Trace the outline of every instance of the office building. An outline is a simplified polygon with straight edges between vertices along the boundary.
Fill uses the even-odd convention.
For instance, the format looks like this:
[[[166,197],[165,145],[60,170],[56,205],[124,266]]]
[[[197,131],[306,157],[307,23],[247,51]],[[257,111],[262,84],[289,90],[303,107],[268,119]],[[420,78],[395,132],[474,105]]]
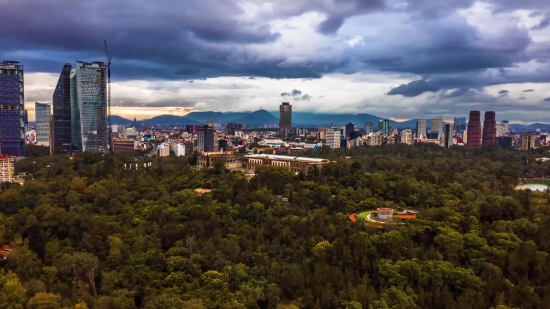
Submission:
[[[214,121],[212,120],[206,120],[205,124],[208,126],[213,127],[214,127]]]
[[[36,137],[36,141],[38,145],[49,146],[50,138],[50,123],[51,107],[48,103],[43,103],[35,102],[35,115]]]
[[[10,182],[14,182],[14,158],[12,157],[8,157],[1,155],[0,156],[0,183]]]
[[[336,127],[332,127],[327,129],[326,134],[326,145],[331,148],[333,149],[340,148],[341,141],[341,137],[340,130]]]
[[[449,148],[453,143],[453,129],[452,129],[450,124],[448,123],[445,124],[444,133],[444,147],[445,147]]]
[[[470,111],[469,118],[469,120],[467,130],[467,135],[468,133],[467,139],[468,145],[472,147],[480,147],[481,145],[481,141],[482,135],[480,117],[480,111]]]
[[[320,140],[326,140],[327,133],[327,129],[325,128],[319,128],[318,130],[317,137],[318,135],[317,139]]]
[[[401,132],[401,143],[411,145],[413,144],[413,134],[411,129],[406,129]]]
[[[186,148],[184,144],[180,143],[172,143],[171,146],[171,150],[174,154],[176,156],[185,156],[186,154]]]
[[[80,151],[99,152],[107,151],[108,147],[108,134],[106,88],[106,65],[102,62],[94,62],[90,63],[77,61],[75,68],[71,70],[71,123],[73,143],[78,145]]]
[[[456,134],[463,134],[467,127],[466,121],[466,117],[456,117],[454,118],[453,129]]]
[[[496,138],[496,142],[500,147],[504,149],[508,149],[513,147],[513,138],[510,136],[500,136]]]
[[[349,122],[349,123],[345,125],[344,130],[345,128],[343,136],[346,138],[350,138],[351,133],[355,131],[355,125],[351,122]]]
[[[72,64],[64,64],[54,91],[52,108],[53,110],[52,133],[51,153],[54,149],[58,149],[64,152],[69,152],[72,150],[78,150],[79,145],[72,143],[72,134],[71,121],[72,117],[71,102],[71,76]]]
[[[495,144],[496,142],[496,127],[495,112],[493,111],[486,111],[483,126],[482,145],[488,145]]]
[[[23,65],[16,61],[4,61],[0,62],[0,155],[19,157],[25,156],[25,136],[26,130],[25,126],[26,120],[25,121],[26,112],[24,109],[24,70]]]
[[[227,126],[227,134],[230,135],[235,135],[237,131],[238,132],[239,132],[243,130],[243,125],[238,123],[228,123]]]
[[[280,106],[279,127],[282,136],[288,136],[292,127],[292,106],[291,104],[287,102],[283,102]]]
[[[441,117],[433,117],[431,121],[431,132],[433,133],[437,133],[440,140],[443,140],[443,118]]]
[[[365,134],[368,135],[374,132],[374,130],[373,123],[371,122],[366,122],[364,125]]]
[[[204,125],[199,127],[197,139],[197,151],[200,152],[213,152],[215,151],[214,146],[214,129],[213,127],[208,125]]]
[[[521,150],[530,150],[535,148],[535,144],[536,136],[534,133],[528,133],[526,134],[522,134],[521,137]]]
[[[135,151],[138,146],[138,141],[122,139],[113,139],[112,142],[112,152],[115,153],[134,153]]]
[[[496,137],[505,136],[507,133],[508,135],[508,128],[509,122],[508,120],[504,120],[496,124]]]
[[[422,118],[418,118],[417,122],[416,133],[416,137],[420,139],[426,138],[427,134],[427,121],[425,118],[421,117]]]
[[[391,135],[392,131],[391,129],[390,122],[388,119],[381,119],[380,121],[379,119],[378,131],[383,133],[383,134],[387,136]]]

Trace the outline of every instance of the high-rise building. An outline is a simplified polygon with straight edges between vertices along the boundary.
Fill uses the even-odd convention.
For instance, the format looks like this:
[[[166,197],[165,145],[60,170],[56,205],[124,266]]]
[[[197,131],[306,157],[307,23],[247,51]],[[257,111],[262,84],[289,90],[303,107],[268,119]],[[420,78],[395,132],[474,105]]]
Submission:
[[[355,125],[351,122],[349,122],[349,123],[345,125],[344,137],[346,138],[350,138],[351,134],[351,133],[355,131]]]
[[[454,120],[453,129],[456,134],[463,134],[466,129],[466,118],[464,117],[455,117]]]
[[[374,132],[373,123],[371,122],[367,122],[364,124],[365,134],[368,135]]]
[[[65,64],[63,67],[53,94],[53,105],[52,142],[50,146],[52,150],[56,148],[68,152],[72,150],[77,150],[80,145],[73,144],[72,139],[71,116],[72,118],[71,103],[71,76],[72,64]]]
[[[508,120],[504,120],[496,124],[496,137],[505,136],[508,132],[508,128],[509,122]]]
[[[292,128],[292,106],[291,104],[287,102],[283,102],[280,106],[279,126],[280,132],[281,130],[282,135],[287,136],[290,131]]]
[[[94,62],[90,63],[77,61],[75,68],[71,72],[71,114],[73,140],[79,147],[81,151],[100,152],[107,151],[108,147],[108,134],[107,111],[106,88],[106,65],[102,62]]]
[[[431,121],[431,132],[433,133],[437,133],[440,140],[443,140],[443,118],[441,117],[433,117]]]
[[[445,124],[444,135],[444,146],[448,148],[453,145],[453,131],[450,124],[448,123]]]
[[[497,145],[504,149],[508,149],[513,147],[513,138],[510,136],[498,136],[496,140]]]
[[[535,144],[536,136],[534,133],[528,133],[526,134],[522,134],[521,137],[521,150],[530,150],[535,148]]]
[[[381,119],[380,121],[379,119],[378,131],[383,133],[383,134],[387,136],[391,135],[392,131],[390,124],[390,121],[387,119]]]
[[[333,149],[338,148],[340,148],[341,140],[341,136],[340,129],[337,127],[332,127],[327,129],[326,134],[326,145],[329,147]]]
[[[426,137],[427,135],[427,120],[424,118],[422,117],[417,119],[416,136],[416,137],[421,139]]]
[[[207,126],[214,127],[214,121],[212,120],[206,120],[206,122],[205,122]]]
[[[485,113],[485,117],[483,127],[482,145],[486,145],[495,144],[496,142],[496,127],[495,112],[493,111],[486,111]]]
[[[243,125],[238,123],[228,123],[227,126],[227,134],[230,135],[235,135],[236,132],[244,130],[243,129]]]
[[[481,145],[481,141],[482,135],[480,117],[480,111],[470,111],[469,118],[469,120],[467,130],[467,135],[468,133],[467,139],[468,145],[472,147],[480,147]]]
[[[411,129],[406,129],[401,132],[401,143],[406,144],[412,145],[413,143],[413,134]]]
[[[8,157],[1,155],[0,156],[0,183],[13,182],[14,182],[14,158],[12,157]]]
[[[24,97],[24,70],[23,65],[16,61],[4,61],[0,62],[0,155],[19,157],[25,156],[25,122]]]
[[[49,145],[50,139],[50,123],[51,107],[48,103],[43,103],[35,102],[35,110],[36,132],[36,140],[37,144],[42,145]]]
[[[199,127],[197,139],[197,149],[199,153],[202,152],[214,152],[214,129],[213,127],[208,125],[204,125]]]

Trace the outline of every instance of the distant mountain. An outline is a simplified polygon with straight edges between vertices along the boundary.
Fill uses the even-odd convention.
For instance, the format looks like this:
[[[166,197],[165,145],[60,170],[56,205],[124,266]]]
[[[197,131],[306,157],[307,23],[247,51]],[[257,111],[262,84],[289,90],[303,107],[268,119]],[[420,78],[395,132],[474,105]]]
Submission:
[[[111,125],[128,125],[133,124],[133,120],[131,120],[115,115],[111,115],[110,117],[110,121]]]
[[[233,121],[242,117],[250,113],[248,112],[220,112],[207,111],[203,112],[194,112],[190,113],[185,116],[186,117],[196,120],[204,124],[207,120],[211,120],[215,123],[225,124],[229,122],[233,122]]]
[[[536,123],[534,123],[529,125],[521,124],[510,124],[509,126],[509,130],[513,130],[520,131],[524,130],[528,131],[532,131],[536,129],[540,129],[542,131],[550,131],[550,124]]]
[[[162,115],[140,121],[140,124],[151,125],[199,125],[204,123],[188,117],[188,116],[163,115]]]
[[[269,112],[262,109],[245,115],[239,118],[232,121],[232,122],[241,123],[248,126],[258,126],[266,124],[279,124],[279,119]]]

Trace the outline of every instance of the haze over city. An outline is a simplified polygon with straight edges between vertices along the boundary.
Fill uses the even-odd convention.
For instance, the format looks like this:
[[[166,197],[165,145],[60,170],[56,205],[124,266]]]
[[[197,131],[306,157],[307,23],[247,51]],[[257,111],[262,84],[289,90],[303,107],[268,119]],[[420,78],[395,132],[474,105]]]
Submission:
[[[112,58],[112,94],[113,114],[124,117],[142,119],[171,112],[183,114],[178,108],[186,107],[203,111],[253,111],[262,108],[275,112],[282,101],[292,101],[294,111],[365,113],[395,119],[440,116],[446,119],[466,115],[471,110],[495,110],[499,119],[530,122],[546,122],[550,114],[550,14],[546,1],[395,1],[325,0],[230,1],[208,0],[176,1],[103,1],[79,2],[31,0],[17,1],[0,0],[0,6],[9,8],[10,14],[0,18],[0,59],[20,61],[25,67],[25,99],[30,119],[34,118],[34,101],[51,102],[53,91],[64,63],[72,63],[76,60],[105,61],[104,38],[108,41]]]

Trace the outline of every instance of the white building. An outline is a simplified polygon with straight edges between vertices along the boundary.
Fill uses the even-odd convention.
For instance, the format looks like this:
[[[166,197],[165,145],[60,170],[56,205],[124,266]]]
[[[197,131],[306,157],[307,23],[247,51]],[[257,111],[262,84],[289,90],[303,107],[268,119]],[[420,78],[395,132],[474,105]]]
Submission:
[[[443,118],[441,117],[433,117],[431,123],[431,132],[434,133],[438,133],[438,138],[439,140],[443,140],[444,139],[443,134]]]
[[[173,143],[171,146],[171,150],[174,152],[175,156],[185,156],[186,154],[186,152],[185,145],[180,143]]]
[[[0,155],[0,183],[7,182],[14,182],[14,158],[10,157],[7,157]]]
[[[401,143],[411,145],[413,144],[413,134],[411,129],[406,129],[401,132]]]
[[[340,133],[340,129],[337,127],[332,127],[328,129],[327,128],[326,137],[326,145],[329,147],[333,149],[340,148],[340,142],[341,138]]]
[[[422,118],[418,118],[417,123],[417,138],[425,138],[427,135],[427,121],[425,118],[421,117]]]

